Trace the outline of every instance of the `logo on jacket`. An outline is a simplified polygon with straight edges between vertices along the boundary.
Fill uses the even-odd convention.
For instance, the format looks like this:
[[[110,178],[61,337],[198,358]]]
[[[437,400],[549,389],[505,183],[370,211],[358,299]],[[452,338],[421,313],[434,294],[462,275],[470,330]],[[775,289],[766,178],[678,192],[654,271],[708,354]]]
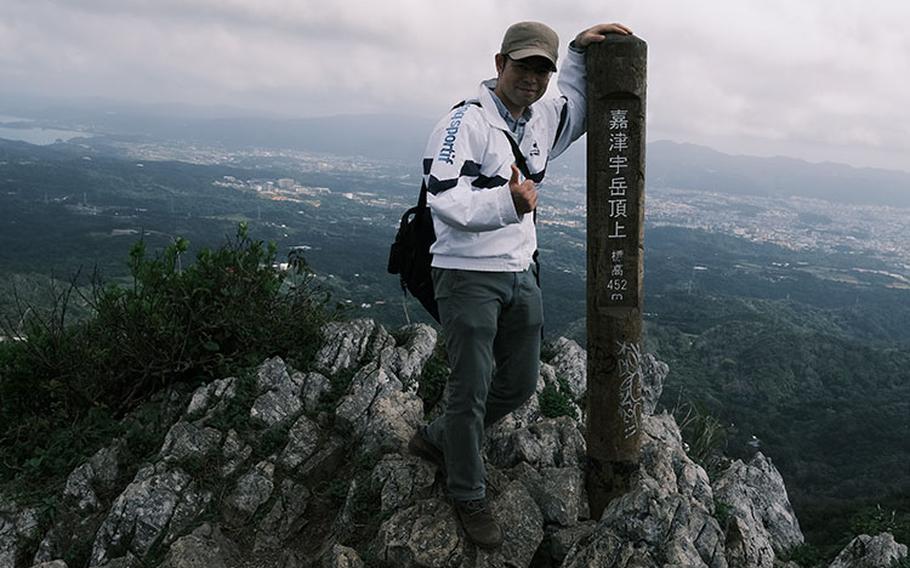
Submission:
[[[449,126],[445,130],[446,135],[436,160],[445,162],[449,164],[454,164],[455,152],[455,140],[460,127],[461,121],[465,113],[467,107],[463,107],[458,109],[452,116]]]
[[[537,156],[541,154],[537,141],[534,141],[530,152],[529,151],[529,156]]]

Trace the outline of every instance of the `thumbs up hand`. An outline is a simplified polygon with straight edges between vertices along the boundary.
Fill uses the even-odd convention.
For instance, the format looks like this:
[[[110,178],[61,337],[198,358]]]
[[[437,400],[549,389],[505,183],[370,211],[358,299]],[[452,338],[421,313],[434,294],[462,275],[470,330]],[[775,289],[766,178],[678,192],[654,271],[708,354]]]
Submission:
[[[513,163],[511,179],[509,181],[509,187],[516,212],[520,216],[534,210],[537,204],[538,194],[534,182],[527,179],[520,181],[520,174],[519,169]]]

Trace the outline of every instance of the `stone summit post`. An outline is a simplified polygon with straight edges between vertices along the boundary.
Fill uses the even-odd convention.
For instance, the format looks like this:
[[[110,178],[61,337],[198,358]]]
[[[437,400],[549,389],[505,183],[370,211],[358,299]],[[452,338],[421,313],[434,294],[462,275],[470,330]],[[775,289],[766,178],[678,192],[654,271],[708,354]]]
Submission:
[[[640,448],[641,406],[642,305],[645,147],[645,119],[647,44],[638,37],[610,34],[605,41],[588,47],[587,62],[588,137],[587,144],[587,449],[588,456],[587,485],[592,518],[597,519],[610,500],[628,490],[632,477],[638,468]]]

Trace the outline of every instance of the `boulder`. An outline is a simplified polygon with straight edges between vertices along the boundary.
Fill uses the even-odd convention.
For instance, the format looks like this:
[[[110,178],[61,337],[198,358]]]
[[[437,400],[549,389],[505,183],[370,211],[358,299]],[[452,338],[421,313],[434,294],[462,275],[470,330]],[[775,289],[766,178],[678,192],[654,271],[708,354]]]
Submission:
[[[111,504],[105,501],[105,496],[113,493],[126,465],[122,463],[123,444],[122,440],[115,440],[111,446],[98,451],[86,462],[79,466],[68,476],[63,493],[63,500],[55,515],[53,526],[48,530],[39,545],[32,562],[38,564],[63,557],[74,547],[82,543],[91,541],[106,516],[106,508]]]
[[[908,557],[908,547],[895,541],[893,535],[886,532],[876,536],[860,535],[856,537],[842,550],[828,568],[887,568]]]
[[[328,322],[321,331],[325,341],[315,358],[314,367],[320,372],[328,376],[333,376],[342,371],[355,368],[364,362],[375,360],[384,348],[395,347],[395,339],[381,326],[377,324],[371,319],[357,319],[345,322]]]
[[[190,459],[203,460],[212,456],[216,451],[220,450],[223,434],[215,428],[200,426],[196,424],[183,421],[179,421],[171,427],[166,435],[158,458],[167,463],[179,463]]]
[[[515,481],[508,485],[505,490],[494,498],[490,505],[492,513],[502,528],[504,540],[499,548],[489,551],[470,546],[475,558],[468,557],[461,563],[461,568],[497,568],[505,566],[528,566],[543,539],[543,517],[535,502],[521,482]]]
[[[378,355],[379,364],[391,374],[397,377],[405,387],[408,392],[416,392],[418,385],[417,380],[421,374],[426,361],[431,357],[436,346],[437,338],[437,331],[432,327],[425,324],[415,324],[401,327],[396,334],[405,338],[402,345],[387,345],[382,348]]]
[[[508,485],[490,504],[491,510],[503,529],[504,541],[502,546],[492,551],[478,549],[465,539],[451,505],[435,498],[420,501],[408,508],[398,512],[381,525],[374,546],[380,559],[397,568],[497,568],[505,566],[528,566],[543,538],[543,518],[534,501],[521,483],[516,481]]]
[[[435,481],[436,467],[424,460],[410,455],[388,454],[376,465],[371,474],[370,479],[372,484],[379,489],[379,511],[384,514],[389,514],[410,506],[418,500],[429,497]]]
[[[210,492],[200,490],[190,476],[178,468],[171,469],[166,463],[142,467],[130,485],[118,496],[97,533],[92,547],[90,567],[100,566],[110,560],[130,555],[141,559],[158,543],[168,546],[180,535],[190,531],[213,497]]]
[[[491,435],[487,443],[487,455],[490,463],[501,468],[511,468],[524,461],[535,468],[579,466],[584,463],[586,450],[585,441],[575,422],[567,416],[553,419],[547,419],[516,430],[501,432],[497,435]]]
[[[236,396],[237,388],[237,380],[234,376],[214,381],[198,387],[191,397],[184,414],[187,420],[193,421],[201,417],[206,420],[222,409]]]
[[[353,439],[359,443],[361,451],[377,453],[394,452],[402,449],[423,420],[423,403],[415,394],[402,392],[402,383],[375,362],[365,365],[354,377],[347,395],[340,402],[335,412],[336,426],[350,433]]]
[[[320,438],[320,431],[317,424],[302,414],[290,429],[286,446],[278,458],[281,465],[292,470],[308,459],[316,452]]]
[[[230,429],[225,437],[224,442],[221,449],[222,461],[220,472],[221,478],[227,478],[233,476],[246,462],[252,454],[253,448],[242,439],[234,429]]]
[[[706,473],[685,454],[677,425],[671,416],[665,414],[652,417],[644,416],[641,461],[637,478],[628,492],[610,503],[604,511],[596,530],[587,538],[577,543],[569,552],[563,565],[567,568],[579,568],[591,566],[632,566],[644,568],[662,568],[666,566],[724,568],[728,565],[724,555],[724,535],[713,514],[713,497]]]
[[[271,508],[256,528],[256,538],[253,552],[258,553],[268,550],[276,550],[282,547],[284,543],[289,542],[307,523],[306,513],[312,496],[307,488],[290,479],[285,479],[281,485],[279,496],[275,499]]]
[[[578,467],[544,468],[538,471],[525,463],[521,463],[510,471],[509,475],[521,481],[530,493],[541,512],[545,523],[568,527],[576,524],[590,515],[584,484],[584,472]]]
[[[0,566],[15,566],[20,565],[28,559],[27,553],[40,537],[40,527],[37,509],[29,507],[21,508],[12,500],[0,494]]]
[[[375,541],[378,557],[383,561],[397,568],[456,568],[460,566],[465,553],[466,544],[459,533],[460,529],[454,513],[450,505],[438,499],[433,498],[424,500],[397,512],[382,524]]]
[[[649,353],[645,353],[640,360],[641,371],[642,405],[642,413],[646,415],[652,415],[655,411],[663,390],[664,383],[666,378],[669,373],[669,366],[665,363],[655,358],[653,354]]]
[[[250,417],[256,423],[268,428],[296,417],[303,410],[303,404],[301,400],[302,376],[296,373],[292,379],[284,363],[278,356],[265,361],[257,370],[256,377],[256,387],[258,396],[250,408]]]
[[[320,568],[364,568],[364,563],[354,549],[337,544],[334,544],[323,559]]]
[[[321,399],[325,394],[331,390],[331,382],[323,375],[316,372],[311,372],[307,373],[296,373],[294,380],[302,385],[300,395],[305,412],[312,413],[317,411]]]
[[[727,528],[726,551],[731,567],[772,568],[776,556],[804,542],[797,519],[788,498],[783,479],[769,459],[759,452],[747,464],[737,459],[713,484],[715,502],[722,504],[730,510],[730,521]]]
[[[224,504],[224,516],[232,526],[241,526],[247,523],[255,514],[259,508],[269,500],[274,489],[275,465],[268,461],[261,461],[248,472],[239,478],[233,490],[226,498]]]
[[[532,564],[536,568],[550,568],[561,566],[571,548],[579,542],[593,534],[598,523],[592,520],[588,520],[572,526],[564,527],[556,525],[549,525],[545,527],[545,535]]]
[[[557,353],[548,363],[553,367],[556,376],[564,380],[568,384],[573,400],[578,401],[585,393],[587,389],[586,372],[587,355],[585,350],[574,341],[564,337],[560,337],[551,344],[551,349]]]
[[[161,568],[226,568],[233,565],[232,559],[238,555],[236,548],[230,541],[223,536],[218,528],[205,523],[196,529],[190,534],[177,539],[170,547]]]

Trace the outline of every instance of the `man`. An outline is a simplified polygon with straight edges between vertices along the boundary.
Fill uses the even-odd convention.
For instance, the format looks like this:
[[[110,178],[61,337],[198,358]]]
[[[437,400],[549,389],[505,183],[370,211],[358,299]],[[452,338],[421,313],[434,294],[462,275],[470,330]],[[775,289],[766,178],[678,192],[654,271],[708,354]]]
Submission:
[[[585,131],[586,87],[584,49],[592,43],[603,41],[608,33],[631,34],[631,30],[620,24],[600,24],[580,33],[571,44],[559,76],[560,98],[540,101],[556,68],[559,42],[556,32],[538,22],[520,22],[508,28],[495,62],[498,77],[481,83],[478,96],[455,107],[439,122],[429,140],[422,166],[437,239],[432,248],[434,290],[439,309],[451,371],[446,387],[447,403],[445,414],[415,434],[409,445],[412,452],[437,463],[447,475],[447,489],[468,538],[481,548],[496,548],[502,541],[502,532],[487,506],[484,468],[481,452],[485,428],[515,410],[535,392],[539,371],[542,306],[535,263],[531,262],[537,247],[534,213],[538,200],[538,188],[550,159],[559,155]],[[526,168],[516,159],[511,138],[526,161]]]

